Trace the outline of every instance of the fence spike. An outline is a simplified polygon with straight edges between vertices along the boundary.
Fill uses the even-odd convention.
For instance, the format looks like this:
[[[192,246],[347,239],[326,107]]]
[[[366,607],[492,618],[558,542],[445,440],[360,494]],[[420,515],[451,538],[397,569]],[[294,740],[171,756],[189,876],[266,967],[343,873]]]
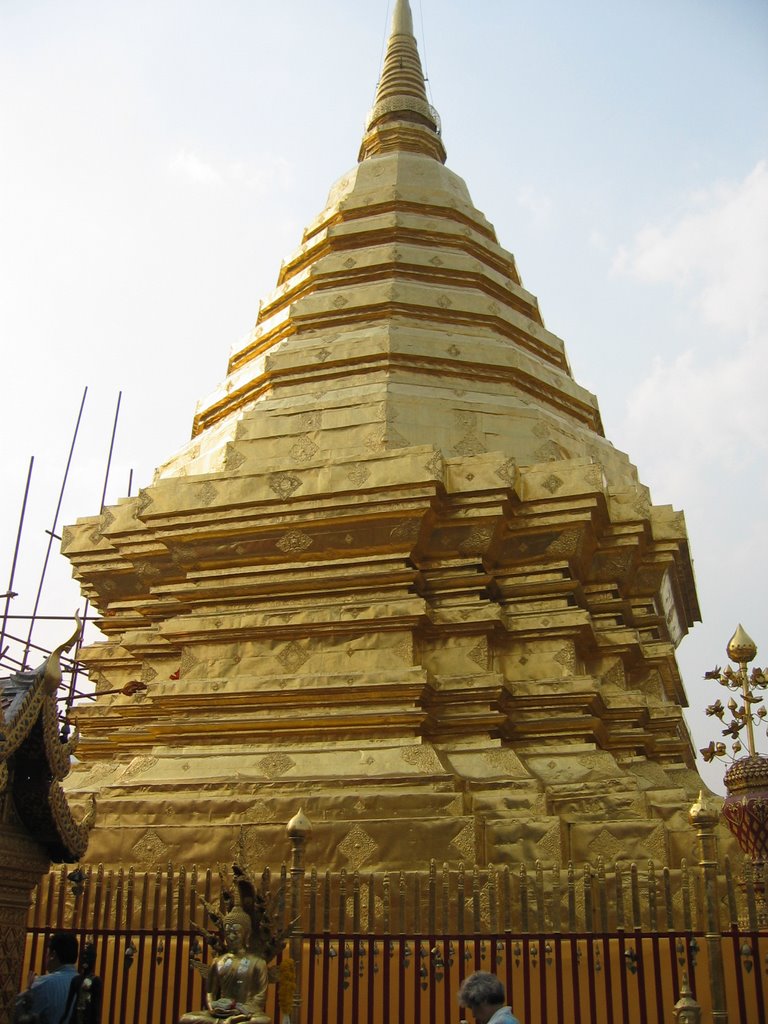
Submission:
[[[535,888],[536,910],[537,929],[540,934],[544,932],[545,928],[545,904],[544,881],[544,875],[541,861],[537,859],[535,863]]]
[[[693,930],[691,907],[690,884],[690,880],[688,868],[686,859],[681,859],[681,886],[683,906],[684,930],[689,931]]]
[[[511,879],[509,866],[505,864],[502,871],[503,904],[503,928],[505,932],[511,931],[512,925],[512,917],[511,912],[512,908],[511,899]]]
[[[361,909],[360,886],[360,875],[358,870],[355,870],[353,876],[352,899],[353,914],[352,915],[352,929],[354,934],[359,934],[361,930]]]
[[[495,934],[498,932],[498,888],[496,867],[492,864],[488,864],[488,885],[489,907],[489,916],[491,932]]]
[[[519,876],[520,887],[521,928],[524,934],[530,932],[529,921],[529,897],[527,873],[525,864],[521,864]]]
[[[605,865],[602,857],[600,855],[597,862],[597,884],[600,926],[600,930],[603,934],[607,933],[609,928],[607,899]]]
[[[448,863],[443,863],[442,874],[442,908],[441,906],[442,928],[443,932],[447,934],[450,930],[450,875]]]
[[[584,908],[584,921],[585,931],[592,933],[594,929],[593,900],[592,877],[592,872],[591,865],[587,862],[584,867],[583,878]]]
[[[671,882],[671,873],[668,866],[664,866],[663,873],[664,899],[665,905],[666,931],[674,931],[674,921],[673,904]]]
[[[375,912],[376,908],[375,899],[375,880],[373,872],[370,872],[368,880],[368,892],[367,927],[367,931],[371,934],[375,932]]]
[[[389,935],[390,931],[391,907],[391,877],[389,873],[385,872],[382,882],[383,886],[382,898],[383,924],[383,930],[385,935]]]
[[[633,929],[637,929],[641,927],[642,923],[640,897],[638,873],[637,863],[632,862],[630,866],[630,880],[631,896],[632,918],[632,925]]]
[[[617,931],[625,931],[625,911],[624,896],[623,873],[620,862],[616,861],[614,869],[615,879],[616,913],[616,925]]]
[[[746,898],[748,927],[750,931],[757,931],[758,923],[758,919],[756,901],[756,892],[753,863],[749,858],[745,858],[744,865],[745,892]]]
[[[479,935],[481,928],[481,915],[480,888],[479,869],[478,865],[474,865],[472,879],[472,897],[473,919],[473,932]]]
[[[402,936],[406,931],[406,877],[404,871],[401,870],[399,874],[398,893],[399,931]]]
[[[651,931],[657,932],[657,894],[655,868],[653,860],[648,860],[648,877],[647,881],[648,889],[649,922]]]
[[[576,931],[576,915],[575,874],[573,863],[569,860],[567,871],[568,907],[568,930],[571,934]]]
[[[341,934],[344,934],[346,929],[346,899],[347,871],[343,867],[340,872],[338,896],[338,929]]]
[[[464,863],[460,861],[458,871],[457,898],[457,932],[461,935],[465,934],[465,919],[466,897],[466,876]]]
[[[437,892],[436,885],[437,881],[436,876],[436,860],[431,858],[430,863],[428,881],[428,930],[430,935],[434,934],[436,930],[436,908]]]
[[[561,931],[562,916],[561,893],[561,870],[559,864],[555,864],[552,869],[551,919],[553,930],[558,933]]]
[[[724,863],[724,870],[726,885],[726,889],[729,912],[730,923],[731,927],[737,926],[739,918],[738,913],[738,908],[730,857],[726,855]]]
[[[323,892],[323,928],[324,932],[330,932],[331,904],[331,873],[328,869],[325,874]]]
[[[318,886],[318,874],[317,867],[313,865],[310,870],[309,876],[308,895],[308,931],[314,934],[317,930],[317,908]]]
[[[413,888],[414,892],[413,901],[413,926],[416,933],[421,933],[421,878],[417,872],[414,877],[414,883]]]

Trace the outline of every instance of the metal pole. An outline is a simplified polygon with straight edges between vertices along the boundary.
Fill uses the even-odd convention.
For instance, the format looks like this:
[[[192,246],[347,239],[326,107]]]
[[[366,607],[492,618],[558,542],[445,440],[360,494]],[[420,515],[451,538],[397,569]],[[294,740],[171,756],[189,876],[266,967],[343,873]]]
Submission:
[[[112,459],[121,403],[122,394],[121,390],[118,394],[108,455],[100,506],[100,513],[104,508]]]
[[[718,882],[717,842],[715,832],[719,817],[719,810],[709,802],[702,791],[696,803],[690,808],[689,816],[698,836],[700,849],[699,864],[704,874],[704,892],[706,908],[706,932],[705,936],[708,952],[713,1024],[728,1024],[728,1015],[726,1005],[722,944]]]
[[[5,597],[5,606],[0,635],[0,657],[4,656],[4,642],[9,613],[10,602],[15,595],[13,591],[13,586],[26,508],[35,456],[31,456],[30,460],[18,528],[8,587]]]
[[[301,998],[301,978],[303,939],[302,930],[302,893],[305,870],[304,863],[304,847],[312,829],[311,823],[300,809],[287,825],[286,831],[291,844],[291,889],[290,912],[291,934],[290,944],[291,956],[295,964],[296,980],[291,1017],[292,1024],[298,1024],[300,1018]]]
[[[88,389],[86,385],[83,394],[68,457],[52,527],[49,533],[49,539],[34,606],[31,618],[28,636],[22,660],[23,664],[26,665],[33,630],[41,596],[54,535],[55,534],[68,476]]]
[[[742,690],[742,695],[744,702],[744,706],[747,735],[747,741],[749,756],[755,757],[757,753],[752,715],[752,707],[749,674],[749,665],[748,661],[743,659],[739,661],[740,667],[739,673]]]
[[[121,404],[122,391],[119,391],[116,406],[102,491],[100,505],[100,515],[104,509],[112,459]],[[75,657],[66,706],[67,712],[72,706],[76,692],[76,685],[79,672],[79,661]],[[81,631],[76,650],[76,655],[83,643],[90,605],[90,601],[86,599],[83,611]]]

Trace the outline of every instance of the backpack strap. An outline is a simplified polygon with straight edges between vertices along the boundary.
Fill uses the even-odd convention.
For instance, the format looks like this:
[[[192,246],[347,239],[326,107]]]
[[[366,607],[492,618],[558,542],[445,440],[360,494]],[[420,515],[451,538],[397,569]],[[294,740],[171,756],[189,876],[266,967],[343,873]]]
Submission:
[[[68,1024],[71,1019],[76,1001],[83,981],[82,976],[78,973],[72,978],[64,1011],[60,1019],[59,1024]]]

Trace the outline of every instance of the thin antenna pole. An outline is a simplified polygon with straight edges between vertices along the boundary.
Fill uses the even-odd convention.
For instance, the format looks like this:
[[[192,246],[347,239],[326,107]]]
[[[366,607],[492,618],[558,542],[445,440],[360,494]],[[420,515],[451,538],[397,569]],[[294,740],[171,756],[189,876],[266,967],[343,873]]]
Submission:
[[[424,79],[426,83],[429,94],[429,101],[432,105],[432,100],[431,85],[429,77],[426,44],[426,36],[424,26],[423,4],[422,0],[419,0],[420,17],[423,54],[423,67]]]
[[[53,523],[51,529],[35,602],[30,622],[29,632],[22,660],[25,667],[29,650],[33,630],[40,601],[49,558],[57,525],[72,459],[88,389],[86,385],[83,393],[71,444]]]
[[[122,390],[118,394],[106,466],[100,505],[100,514],[104,510],[112,460],[121,404]],[[79,670],[79,661],[75,657],[66,704],[67,711],[71,706],[76,693],[76,687]],[[76,650],[76,654],[83,642],[90,607],[89,600],[86,599],[82,615],[80,636]]]
[[[31,455],[29,465],[26,483],[21,510],[8,588],[5,598],[5,605],[0,634],[0,659],[5,655],[4,643],[9,613],[10,602],[14,596],[13,587],[20,544],[34,462],[34,456]]]
[[[109,449],[102,493],[100,507],[100,513],[104,509],[112,459],[120,410],[122,390],[118,394]]]

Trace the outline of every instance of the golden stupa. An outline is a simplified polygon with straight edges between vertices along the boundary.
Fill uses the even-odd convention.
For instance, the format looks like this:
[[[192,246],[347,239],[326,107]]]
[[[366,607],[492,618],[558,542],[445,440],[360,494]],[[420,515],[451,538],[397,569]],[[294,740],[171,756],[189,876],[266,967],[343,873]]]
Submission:
[[[99,690],[113,690],[136,678],[150,687],[143,699],[107,695],[79,714],[81,760],[67,786],[73,801],[95,792],[98,816],[87,856],[107,864],[215,863],[239,854],[256,861],[284,848],[284,824],[300,805],[314,824],[309,860],[329,868],[410,868],[429,862],[578,861],[623,857],[674,863],[692,849],[686,809],[701,787],[681,709],[687,704],[673,651],[699,615],[683,514],[653,504],[634,467],[604,436],[596,398],[573,381],[562,341],[545,328],[537,304],[461,179],[447,168],[436,112],[428,105],[408,0],[397,1],[381,79],[356,166],[340,179],[281,271],[248,339],[232,352],[224,382],[197,406],[191,442],[157,470],[152,486],[65,530],[63,549],[85,594],[98,610],[105,639],[82,653]]]

